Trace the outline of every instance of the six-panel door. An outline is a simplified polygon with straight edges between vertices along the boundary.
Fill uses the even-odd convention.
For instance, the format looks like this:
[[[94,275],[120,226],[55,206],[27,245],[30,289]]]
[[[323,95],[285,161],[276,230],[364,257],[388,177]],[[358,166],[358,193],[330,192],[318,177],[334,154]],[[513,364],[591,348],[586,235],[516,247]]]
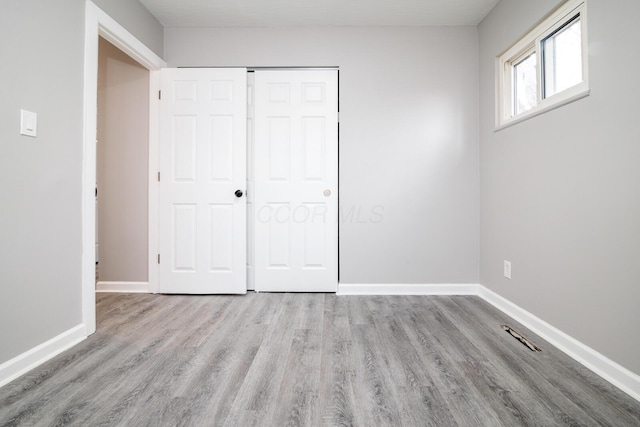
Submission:
[[[255,247],[255,286],[257,291],[315,292],[336,292],[338,280],[338,96],[337,70],[259,70],[255,72],[254,153],[254,186],[253,208]]]
[[[246,114],[246,69],[162,69],[161,126],[159,160],[160,169],[159,212],[159,292],[203,294],[224,293],[246,293]]]

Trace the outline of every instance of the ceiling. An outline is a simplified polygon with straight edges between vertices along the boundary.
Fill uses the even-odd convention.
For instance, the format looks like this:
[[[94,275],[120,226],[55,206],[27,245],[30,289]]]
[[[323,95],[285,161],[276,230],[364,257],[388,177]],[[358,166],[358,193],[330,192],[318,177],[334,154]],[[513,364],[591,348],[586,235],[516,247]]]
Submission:
[[[499,0],[138,0],[166,27],[272,27],[295,26],[444,26],[477,25],[496,4]]]

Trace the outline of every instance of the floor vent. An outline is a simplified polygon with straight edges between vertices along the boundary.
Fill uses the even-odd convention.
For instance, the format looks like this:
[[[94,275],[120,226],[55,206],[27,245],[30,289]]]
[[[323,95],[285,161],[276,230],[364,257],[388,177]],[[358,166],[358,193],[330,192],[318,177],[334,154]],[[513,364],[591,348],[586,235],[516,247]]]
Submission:
[[[519,333],[507,325],[501,325],[502,329],[504,330],[530,349],[530,350],[539,352],[542,351],[541,349]]]

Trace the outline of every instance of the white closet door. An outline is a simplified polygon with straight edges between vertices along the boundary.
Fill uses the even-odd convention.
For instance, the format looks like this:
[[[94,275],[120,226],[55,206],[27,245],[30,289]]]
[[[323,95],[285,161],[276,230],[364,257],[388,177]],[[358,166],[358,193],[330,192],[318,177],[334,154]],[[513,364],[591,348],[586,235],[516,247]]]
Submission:
[[[293,70],[271,71],[255,71],[255,133],[254,137],[255,173],[254,215],[255,245],[255,285],[257,291],[320,292],[336,292],[338,280],[338,78],[336,70]]]
[[[246,69],[163,69],[162,74],[160,157],[159,224],[159,293],[215,294],[220,293],[246,293],[246,114]]]

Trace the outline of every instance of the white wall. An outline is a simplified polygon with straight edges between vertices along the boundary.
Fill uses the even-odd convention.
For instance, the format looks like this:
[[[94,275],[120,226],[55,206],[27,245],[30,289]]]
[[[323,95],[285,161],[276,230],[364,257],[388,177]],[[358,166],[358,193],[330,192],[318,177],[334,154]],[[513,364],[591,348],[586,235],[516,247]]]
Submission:
[[[81,307],[81,204],[83,117],[84,2],[77,0],[3,0],[0,5],[0,73],[3,83],[0,107],[0,364],[82,323]],[[34,139],[17,134],[21,108],[38,112],[38,137]],[[162,45],[161,31],[154,42]]]
[[[342,283],[478,283],[478,214],[477,59],[477,29],[472,27],[436,28],[356,28],[241,28],[209,29],[165,28],[164,53],[169,66],[340,66],[340,200],[343,218],[340,227],[340,270]]]
[[[148,282],[148,228],[149,88],[149,71],[104,39],[100,38],[99,47],[98,90],[97,160],[98,202],[99,281]]]
[[[495,91],[494,76],[495,58],[556,6],[560,1],[502,0],[479,27],[480,65],[481,229],[481,283],[632,371],[640,374],[640,261],[640,125],[638,103],[640,88],[637,82],[640,65],[640,30],[636,24],[640,3],[636,0],[587,0],[591,96],[498,132],[493,132]],[[504,259],[512,261],[513,280],[503,279],[502,268]]]

